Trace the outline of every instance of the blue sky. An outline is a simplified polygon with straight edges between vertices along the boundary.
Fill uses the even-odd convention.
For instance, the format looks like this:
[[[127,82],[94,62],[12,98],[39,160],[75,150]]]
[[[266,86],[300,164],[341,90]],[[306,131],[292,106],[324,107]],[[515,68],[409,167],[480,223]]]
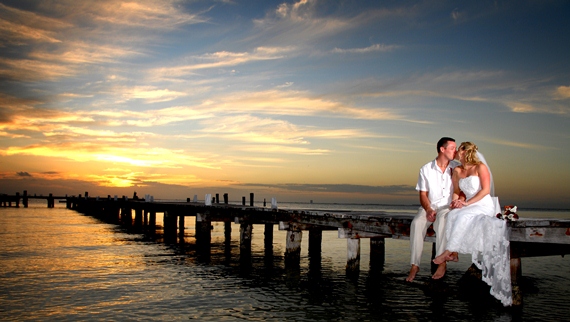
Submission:
[[[569,153],[570,73],[570,2],[563,1],[0,1],[0,192],[9,194],[26,189],[30,193],[113,195],[151,194],[158,198],[182,198],[227,192],[234,201],[253,192],[260,198],[294,201],[393,203],[418,203],[415,187],[419,167],[435,157],[435,143],[442,135],[477,144],[491,166],[501,202],[520,206],[570,208],[570,157]]]

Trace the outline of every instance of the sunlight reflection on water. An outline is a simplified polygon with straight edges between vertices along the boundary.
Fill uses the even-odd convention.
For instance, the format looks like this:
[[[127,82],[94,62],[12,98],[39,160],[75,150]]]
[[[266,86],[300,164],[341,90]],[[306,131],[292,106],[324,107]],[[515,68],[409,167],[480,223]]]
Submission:
[[[459,298],[456,283],[469,265],[469,258],[462,257],[459,263],[450,265],[444,291],[433,291],[428,287],[429,275],[427,271],[421,271],[417,282],[410,285],[403,282],[408,269],[409,245],[407,241],[386,239],[386,263],[381,274],[369,274],[369,244],[364,239],[361,244],[361,273],[356,279],[345,275],[346,241],[338,238],[335,231],[323,232],[322,259],[318,268],[312,267],[307,253],[307,238],[304,234],[300,266],[292,269],[284,266],[285,233],[275,227],[272,257],[265,257],[262,225],[254,226],[251,265],[247,268],[239,263],[239,228],[232,228],[232,243],[225,245],[222,224],[214,223],[211,255],[203,259],[198,256],[193,234],[194,221],[187,219],[185,243],[170,245],[158,242],[151,237],[126,231],[121,228],[61,207],[50,209],[38,205],[27,209],[0,208],[0,320],[197,320],[202,321],[271,320],[320,321],[418,321],[440,319],[459,321],[505,321],[522,316],[526,320],[542,319],[557,320],[566,318],[566,304],[569,300],[570,278],[568,258],[555,257],[523,259],[523,274],[528,285],[523,310],[518,313],[495,304],[483,295],[481,301]],[[426,242],[423,261],[428,262],[432,246]]]

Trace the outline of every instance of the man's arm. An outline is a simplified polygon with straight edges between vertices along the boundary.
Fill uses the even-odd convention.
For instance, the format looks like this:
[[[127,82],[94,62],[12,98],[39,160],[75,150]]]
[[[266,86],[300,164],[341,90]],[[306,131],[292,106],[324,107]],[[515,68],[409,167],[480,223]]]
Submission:
[[[421,191],[419,192],[420,202],[421,206],[425,209],[426,213],[426,217],[428,221],[432,222],[435,221],[436,213],[436,211],[431,208],[431,203],[428,197],[428,191]]]

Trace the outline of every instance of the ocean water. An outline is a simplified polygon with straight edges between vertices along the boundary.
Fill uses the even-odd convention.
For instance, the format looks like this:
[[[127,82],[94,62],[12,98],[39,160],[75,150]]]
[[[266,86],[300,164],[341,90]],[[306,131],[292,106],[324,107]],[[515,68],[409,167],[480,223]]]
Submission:
[[[251,262],[241,263],[239,253],[239,226],[232,225],[232,242],[225,244],[223,223],[213,223],[211,251],[205,255],[195,245],[193,220],[187,216],[184,238],[175,243],[164,243],[160,228],[153,235],[129,230],[65,208],[62,203],[51,209],[43,202],[31,202],[30,208],[0,208],[0,320],[9,321],[278,321],[502,321],[567,320],[570,297],[570,261],[568,257],[554,256],[522,259],[524,304],[521,308],[504,308],[483,290],[460,288],[458,281],[470,264],[468,257],[462,256],[459,263],[450,263],[445,281],[435,283],[431,282],[428,265],[431,253],[431,244],[425,243],[423,260],[425,264],[414,283],[404,283],[409,267],[409,241],[386,239],[386,256],[383,271],[371,271],[369,267],[369,241],[363,238],[361,245],[361,269],[357,276],[346,274],[346,240],[337,238],[336,231],[323,231],[321,262],[310,261],[307,251],[307,234],[303,234],[300,266],[291,267],[284,265],[285,232],[274,229],[273,250],[264,250],[264,226],[254,225]],[[351,210],[383,210],[389,212],[413,212],[418,207],[374,205],[324,205],[300,204],[280,204],[280,208]],[[519,215],[527,217],[570,218],[570,211],[520,210]],[[161,225],[161,214],[157,214],[157,224]]]

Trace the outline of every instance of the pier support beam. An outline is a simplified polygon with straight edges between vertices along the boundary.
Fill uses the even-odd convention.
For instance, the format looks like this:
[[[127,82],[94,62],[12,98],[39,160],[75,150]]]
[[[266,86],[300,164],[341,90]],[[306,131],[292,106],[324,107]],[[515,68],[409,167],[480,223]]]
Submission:
[[[164,232],[164,237],[165,241],[173,242],[177,241],[176,240],[177,220],[176,222],[177,216],[173,213],[165,210],[163,218]]]
[[[27,190],[24,190],[23,193],[23,204],[24,208],[28,208],[28,197]]]
[[[285,262],[291,264],[299,265],[301,249],[302,231],[294,224],[289,224],[289,227],[287,231],[286,240]]]
[[[251,257],[251,251],[252,231],[253,227],[251,223],[245,222],[240,223],[240,261],[249,260]]]
[[[520,288],[519,282],[522,276],[521,262],[521,258],[511,258],[510,261],[511,278],[512,294],[512,306],[521,306],[523,303],[523,296],[522,292]]]
[[[143,209],[135,209],[135,227],[139,228],[143,226]]]
[[[374,238],[370,238],[370,271],[382,272],[384,268],[385,260],[385,237],[376,237]]]
[[[153,230],[156,228],[156,211],[152,210],[149,213],[149,227],[152,231]]]
[[[126,225],[129,226],[133,225],[132,224],[132,212],[131,208],[123,207],[121,210],[121,222]]]
[[[270,257],[273,253],[273,233],[274,225],[272,224],[265,224],[264,237],[264,241],[265,255]]]
[[[310,258],[319,258],[320,260],[322,249],[322,230],[321,228],[311,227],[313,228],[309,228],[308,250],[308,254]]]
[[[231,226],[232,222],[230,221],[225,221],[224,224],[224,238],[225,244],[229,245],[231,242],[231,236],[232,228]]]
[[[184,238],[185,226],[185,216],[182,214],[181,214],[178,219],[179,220],[178,227],[179,238],[181,239],[181,243],[182,242]]]
[[[196,213],[196,230],[195,234],[197,243],[200,247],[204,247],[209,248],[211,241],[211,221],[209,217],[209,214],[205,213]]]
[[[360,238],[348,238],[347,241],[347,262],[346,269],[347,273],[358,273],[360,269]]]

